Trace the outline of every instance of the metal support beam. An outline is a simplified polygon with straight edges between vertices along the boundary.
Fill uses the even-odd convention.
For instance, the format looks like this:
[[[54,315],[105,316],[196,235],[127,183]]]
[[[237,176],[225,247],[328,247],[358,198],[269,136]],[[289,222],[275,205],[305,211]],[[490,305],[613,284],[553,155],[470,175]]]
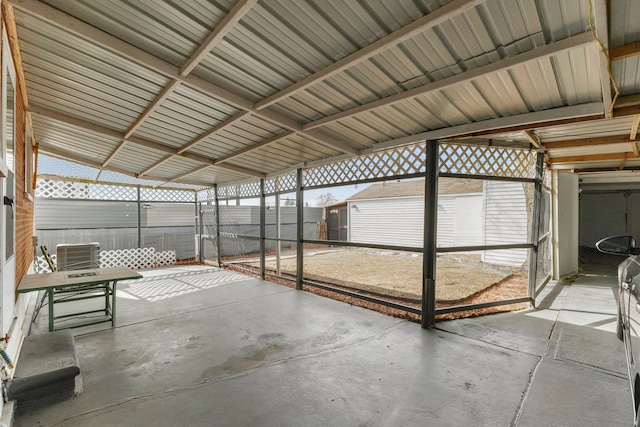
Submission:
[[[105,160],[102,164],[101,169],[100,167],[101,170],[107,166],[107,165],[124,146],[126,144],[126,140],[122,140],[120,143],[111,153]]]
[[[141,238],[141,211],[142,213],[141,204],[141,188],[139,184],[136,186],[137,192],[137,247],[139,248],[143,247],[141,245],[142,236]]]
[[[209,53],[234,27],[255,4],[258,0],[239,0],[227,15],[221,21],[207,38],[192,55],[180,69],[180,76],[187,76]]]
[[[279,278],[281,275],[281,241],[280,243],[281,235],[281,220],[280,211],[281,213],[280,206],[280,194],[275,194],[275,206],[276,228],[276,274]]]
[[[126,131],[123,136],[126,139],[132,136],[135,132],[162,104],[173,92],[179,86],[181,82],[178,80],[171,80],[169,83],[161,92],[152,103],[148,105],[144,111]]]
[[[304,221],[304,206],[303,173],[303,169],[299,168],[297,171],[296,197],[297,217],[297,235],[296,239],[297,243],[296,250],[297,250],[296,289],[300,290],[302,289],[303,275],[303,243]]]
[[[152,141],[142,138],[137,137],[123,138],[121,134],[116,131],[97,124],[93,123],[45,108],[32,105],[31,113],[39,115],[93,132],[109,137],[113,137],[125,142],[158,151],[167,155],[143,171],[138,174],[138,177],[146,174],[161,164],[172,159],[174,157],[183,157],[212,167],[217,160],[192,153],[183,152],[179,154],[177,149]],[[261,172],[233,165],[220,163],[214,166],[245,174],[259,178],[264,178],[265,174]],[[197,168],[186,174],[186,176],[201,170]],[[110,167],[109,169],[117,172],[118,170]],[[102,164],[99,164],[98,168],[102,168]],[[124,172],[131,175],[133,172]],[[66,156],[72,159],[73,157]]]
[[[188,143],[179,148],[176,153],[181,154],[192,148],[196,145],[204,141],[219,132],[239,121],[250,113],[246,111],[241,111],[218,124],[213,127],[213,128],[202,134],[198,136]]]
[[[213,185],[215,197],[215,217],[216,225],[215,223],[216,229],[216,251],[217,263],[218,267],[221,267],[221,253],[220,230],[220,220],[219,199],[218,188],[217,183]]]
[[[214,160],[213,164],[217,166],[222,166],[221,163],[225,162],[239,156],[244,154],[258,149],[265,146],[276,142],[286,138],[295,134],[295,131],[286,131],[280,134],[279,134],[267,139],[233,152],[221,157]]]
[[[612,118],[613,111],[612,108],[614,100],[618,98],[618,92],[612,99],[612,82],[615,84],[610,75],[610,58],[608,54],[609,46],[609,35],[607,11],[607,0],[592,0],[589,2],[591,7],[589,19],[590,26],[594,28],[592,32],[594,35],[600,51],[598,56],[600,72],[601,87],[603,102],[603,109],[608,118]]]
[[[424,95],[444,90],[453,86],[472,81],[503,71],[511,70],[514,68],[546,58],[551,57],[558,54],[593,42],[593,38],[590,33],[586,32],[545,45],[486,65],[470,69],[464,72],[383,98],[304,124],[301,128],[306,131],[376,109],[386,107]]]
[[[265,268],[266,232],[266,211],[265,188],[265,179],[261,179],[260,182],[260,276],[263,281],[265,278]]]
[[[544,171],[544,156],[541,152],[537,154],[536,173],[536,178],[532,213],[533,217],[531,223],[532,230],[530,230],[531,242],[534,246],[529,253],[529,278],[528,295],[532,300],[535,306],[535,291],[539,249],[539,230],[541,207],[542,187],[542,183]]]
[[[439,145],[438,141],[432,140],[426,141],[426,163],[424,219],[423,264],[423,272],[422,311],[421,322],[422,328],[429,328],[435,326],[436,285],[435,280],[436,275],[437,227],[438,174],[439,170]]]
[[[197,208],[198,212],[197,213],[197,217],[199,221],[199,237],[199,263],[204,264],[205,259],[204,255],[203,244],[203,239],[202,237],[204,233],[203,215],[202,208],[202,202],[198,202],[200,203],[197,203]]]
[[[255,109],[254,102],[192,74],[184,75],[189,67],[199,60],[200,52],[195,53],[195,60],[185,64],[185,68],[181,70],[176,66],[95,27],[38,0],[2,0],[11,5],[16,9],[42,20],[47,23],[64,30],[72,35],[90,43],[98,49],[103,49],[149,69],[166,77],[180,82],[211,96],[238,109],[246,110],[266,120],[273,122],[282,127],[321,141],[339,151],[354,154],[357,150],[345,142],[334,140],[320,133],[303,132],[301,124],[274,111],[266,109],[259,111]],[[469,0],[469,7],[475,7],[476,3],[486,0]],[[210,47],[208,40],[203,52]],[[432,14],[427,15],[432,19],[437,15]],[[444,6],[435,12],[449,8]],[[224,22],[220,22],[221,26],[225,26]],[[249,0],[245,5],[250,6]],[[243,13],[249,9],[243,9]],[[236,19],[238,15],[231,19]]]
[[[603,118],[602,102],[589,103],[557,108],[552,109],[485,120],[421,133],[389,140],[374,144],[370,149],[362,150],[361,155],[393,147],[421,142],[425,140],[435,140],[465,136],[472,136],[480,134],[499,133],[534,129],[542,127],[553,126],[569,122]]]
[[[296,94],[321,81],[328,79],[345,70],[361,63],[384,51],[457,16],[459,16],[485,2],[487,0],[455,0],[413,21],[407,25],[379,39],[359,50],[333,63],[325,68],[270,96],[256,103],[255,109],[260,110]]]

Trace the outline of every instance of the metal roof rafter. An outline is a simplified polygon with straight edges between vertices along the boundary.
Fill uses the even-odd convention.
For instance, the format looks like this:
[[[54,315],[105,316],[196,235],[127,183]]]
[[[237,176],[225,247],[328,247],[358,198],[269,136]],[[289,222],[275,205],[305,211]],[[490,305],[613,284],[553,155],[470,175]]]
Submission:
[[[606,115],[612,115],[613,112],[611,111],[612,103],[611,78],[609,72],[609,57],[607,52],[609,36],[607,14],[607,7],[606,0],[596,0],[590,4],[593,6],[593,13],[595,20],[595,29],[592,30],[597,38],[598,46],[602,53],[598,56],[600,67],[600,76],[604,110]]]
[[[532,61],[536,61],[586,44],[593,43],[592,35],[586,32],[537,48],[476,68],[421,86],[402,92],[325,117],[303,125],[304,130],[314,129],[320,126],[379,108],[386,107],[415,97],[442,90],[452,86],[473,80],[500,71],[509,69]]]
[[[294,84],[256,103],[255,108],[260,110],[291,96],[320,81],[327,79],[384,51],[423,32],[457,16],[485,2],[487,0],[455,0],[447,4],[368,45]]]
[[[258,0],[239,0],[237,4],[233,8],[185,63],[181,69],[179,75],[183,77],[189,74],[204,58],[224,37],[233,27],[251,8]],[[177,79],[173,79],[131,126],[125,133],[124,138],[132,136],[136,129],[146,120],[150,117],[153,113],[177,88],[182,82]],[[224,128],[216,126],[213,130],[208,132],[207,136],[212,136],[215,132]],[[198,142],[194,142],[193,145]]]
[[[32,104],[30,108],[31,113],[50,118],[54,120],[107,136],[123,140],[127,142],[162,152],[172,157],[181,157],[190,159],[197,162],[213,166],[216,159],[213,159],[189,153],[183,153],[179,154],[174,148],[141,138],[137,137],[124,138],[120,132],[61,113],[37,106]],[[263,179],[266,175],[261,172],[237,166],[222,164],[216,166]],[[98,168],[102,167],[100,163],[96,163]]]
[[[154,163],[139,173],[137,174],[139,178],[140,177],[144,176],[157,167],[165,163],[174,157],[172,156],[174,155],[167,155]]]
[[[185,63],[180,70],[179,75],[183,77],[189,74],[204,58],[233,28],[257,2],[257,0],[239,0],[231,10],[222,20],[210,34],[207,38]]]
[[[638,132],[638,128],[640,124],[640,114],[636,115],[635,114],[632,124],[630,134],[630,144],[635,156],[640,156],[640,152],[639,152],[636,139],[637,137]]]
[[[514,128],[529,129],[557,123],[559,121],[575,119],[584,120],[595,117],[602,118],[603,113],[601,101],[552,109],[491,119],[424,132],[417,134],[385,141],[375,144],[372,148],[362,151],[363,154],[392,147],[430,140],[436,140],[464,136],[471,136],[478,133],[499,133]]]
[[[343,141],[338,141],[327,137],[320,133],[303,132],[301,124],[297,122],[272,111],[259,111],[255,109],[253,102],[192,74],[181,76],[178,67],[103,31],[37,0],[4,0],[15,8],[21,11],[71,33],[89,42],[126,59],[156,72],[168,78],[182,82],[238,109],[244,110],[261,117],[277,125],[316,139],[338,151],[350,154],[357,155],[359,151]],[[473,0],[482,2],[487,0]]]
[[[162,91],[155,99],[135,121],[124,134],[124,137],[127,138],[133,135],[137,128],[142,125],[142,123],[150,117],[153,113],[173,92],[180,84],[181,82],[177,80],[172,80]]]
[[[220,131],[240,120],[244,117],[249,114],[247,111],[242,111],[237,114],[218,124],[208,131],[200,135],[188,143],[184,145],[178,149],[177,153],[180,154],[184,152]]]
[[[172,178],[167,181],[168,182],[174,182],[184,178],[188,176],[208,168],[211,166],[209,165],[203,165],[199,167],[183,173]]]

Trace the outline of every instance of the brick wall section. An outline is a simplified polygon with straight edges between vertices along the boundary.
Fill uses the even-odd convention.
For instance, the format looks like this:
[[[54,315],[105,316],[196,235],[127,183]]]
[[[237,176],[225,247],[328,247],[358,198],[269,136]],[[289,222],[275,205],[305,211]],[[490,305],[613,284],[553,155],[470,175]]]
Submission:
[[[23,274],[26,274],[30,265],[33,260],[33,252],[32,237],[34,233],[34,202],[25,193],[25,172],[26,168],[25,161],[25,112],[24,103],[21,96],[22,91],[18,90],[16,94],[16,142],[15,153],[16,157],[15,172],[15,187],[16,195],[15,199],[16,221],[16,245],[15,249],[16,257],[16,286]]]
[[[33,259],[33,252],[32,237],[34,233],[34,203],[25,193],[25,112],[28,102],[25,98],[26,90],[23,71],[17,41],[15,21],[12,8],[3,2],[1,6],[3,24],[7,30],[9,42],[12,47],[12,55],[16,66],[17,82],[16,88],[15,135],[15,195],[14,199],[15,213],[15,227],[16,285],[29,268]],[[2,46],[0,42],[0,51]]]

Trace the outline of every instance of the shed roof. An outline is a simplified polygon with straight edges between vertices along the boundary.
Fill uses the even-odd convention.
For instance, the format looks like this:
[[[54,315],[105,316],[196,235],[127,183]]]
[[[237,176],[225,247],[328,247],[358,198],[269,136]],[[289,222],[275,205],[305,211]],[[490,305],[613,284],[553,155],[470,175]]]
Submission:
[[[416,196],[424,196],[425,188],[425,184],[424,180],[411,180],[390,183],[378,184],[374,184],[348,198],[347,201],[387,198],[407,197]],[[483,191],[483,181],[475,179],[443,178],[438,178],[438,192],[440,195],[451,194],[460,194],[479,193]]]

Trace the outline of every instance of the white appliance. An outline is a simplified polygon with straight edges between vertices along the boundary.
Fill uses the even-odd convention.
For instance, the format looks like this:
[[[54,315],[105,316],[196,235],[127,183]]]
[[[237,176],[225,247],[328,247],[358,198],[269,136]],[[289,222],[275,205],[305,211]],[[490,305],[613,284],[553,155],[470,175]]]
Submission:
[[[57,262],[57,271],[63,271],[96,268],[100,268],[99,257],[100,246],[99,243],[94,242],[92,243],[70,244],[60,244],[56,246]]]

